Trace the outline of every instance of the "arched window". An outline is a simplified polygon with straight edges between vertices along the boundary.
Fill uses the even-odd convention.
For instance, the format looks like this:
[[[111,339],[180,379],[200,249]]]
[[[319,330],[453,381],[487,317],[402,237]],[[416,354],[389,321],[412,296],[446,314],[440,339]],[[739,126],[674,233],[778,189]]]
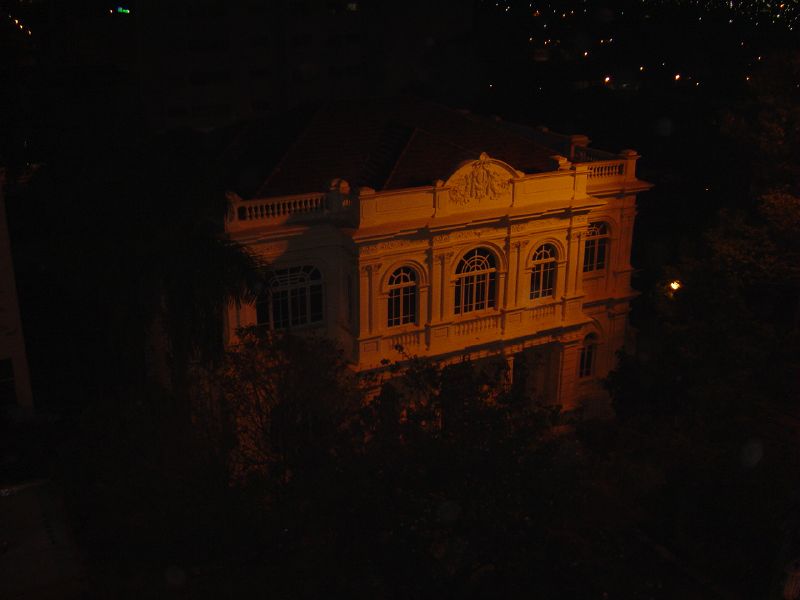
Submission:
[[[597,338],[596,334],[589,334],[584,339],[583,345],[580,350],[579,369],[579,377],[583,378],[592,376],[594,373],[597,350]]]
[[[555,291],[557,264],[557,251],[554,245],[550,244],[543,244],[537,248],[533,256],[533,265],[531,276],[530,299],[534,299],[553,296]]]
[[[485,248],[476,248],[468,252],[461,260],[456,270],[455,297],[454,308],[455,314],[462,314],[496,307],[496,259],[492,252]]]
[[[388,281],[389,292],[388,307],[388,327],[411,323],[416,323],[417,309],[417,274],[411,267],[400,267],[392,273]]]
[[[311,266],[303,266],[276,270],[267,274],[267,287],[258,298],[256,303],[257,323],[273,329],[281,329],[321,322],[323,318],[323,301],[322,278],[318,268]]]
[[[609,232],[608,225],[603,222],[593,222],[589,224],[585,245],[583,271],[586,272],[605,269],[607,260],[609,240]]]

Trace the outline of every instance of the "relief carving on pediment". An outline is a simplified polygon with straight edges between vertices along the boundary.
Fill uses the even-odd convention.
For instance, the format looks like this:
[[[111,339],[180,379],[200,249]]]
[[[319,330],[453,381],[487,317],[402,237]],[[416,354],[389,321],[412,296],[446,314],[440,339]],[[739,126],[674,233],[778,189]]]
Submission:
[[[496,160],[492,159],[485,153],[481,153],[479,159],[459,169],[449,182],[450,186],[449,195],[452,202],[462,207],[480,203],[483,199],[495,200],[510,192],[510,183],[511,175],[510,168]]]

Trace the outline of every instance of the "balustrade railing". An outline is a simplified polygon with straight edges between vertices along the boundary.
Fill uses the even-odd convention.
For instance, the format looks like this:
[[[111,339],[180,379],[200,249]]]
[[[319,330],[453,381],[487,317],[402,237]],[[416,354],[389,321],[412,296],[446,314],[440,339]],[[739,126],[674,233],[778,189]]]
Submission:
[[[458,323],[454,327],[456,336],[469,335],[492,329],[497,329],[500,325],[500,315],[491,315],[488,316]]]
[[[283,220],[294,215],[306,215],[325,212],[327,206],[325,193],[320,194],[292,196],[272,199],[254,200],[237,200],[233,202],[232,211],[232,220],[242,222],[277,220]]]
[[[557,304],[551,304],[545,306],[535,307],[530,310],[530,316],[531,320],[538,320],[550,318],[556,316]]]
[[[421,331],[413,331],[394,335],[384,339],[387,345],[389,350],[394,350],[397,346],[401,346],[405,349],[412,348],[420,345],[422,337]]]
[[[607,160],[588,163],[588,184],[593,185],[610,182],[624,178],[626,161],[618,158],[614,160]]]

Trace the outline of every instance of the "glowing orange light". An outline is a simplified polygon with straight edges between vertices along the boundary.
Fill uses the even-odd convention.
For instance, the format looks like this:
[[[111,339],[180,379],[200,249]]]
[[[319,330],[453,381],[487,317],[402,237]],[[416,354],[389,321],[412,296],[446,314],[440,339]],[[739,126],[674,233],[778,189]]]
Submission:
[[[583,55],[584,57],[588,57],[589,52],[588,51],[584,51]]]
[[[604,83],[608,84],[611,80],[611,78],[610,76],[606,76],[604,79]]]
[[[675,81],[676,81],[680,80],[681,76],[680,74],[676,74],[674,77]]]
[[[677,280],[674,280],[669,283],[670,290],[676,291],[682,287],[682,286],[681,282]]]
[[[639,69],[640,72],[644,71],[644,66],[640,66]]]

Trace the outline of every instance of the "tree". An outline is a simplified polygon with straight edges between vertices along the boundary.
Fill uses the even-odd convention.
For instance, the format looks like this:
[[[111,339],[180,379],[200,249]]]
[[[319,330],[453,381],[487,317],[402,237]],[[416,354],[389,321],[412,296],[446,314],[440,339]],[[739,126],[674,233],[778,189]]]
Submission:
[[[196,391],[199,399],[206,399],[199,416],[207,422],[228,414],[235,433],[236,442],[231,458],[232,478],[244,483],[252,475],[263,477],[278,484],[284,484],[297,474],[325,463],[347,440],[351,422],[356,418],[361,399],[359,387],[338,349],[330,340],[314,335],[297,335],[252,327],[238,331],[239,343],[228,351],[219,366],[211,371],[202,388]]]

